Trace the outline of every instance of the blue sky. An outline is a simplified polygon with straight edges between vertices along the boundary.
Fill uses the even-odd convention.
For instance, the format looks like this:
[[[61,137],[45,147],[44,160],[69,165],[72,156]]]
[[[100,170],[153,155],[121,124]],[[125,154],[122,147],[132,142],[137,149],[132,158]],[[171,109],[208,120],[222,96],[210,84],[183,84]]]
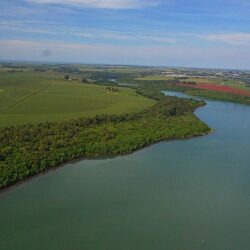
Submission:
[[[133,0],[1,0],[0,23],[0,59],[57,62],[70,62],[93,63],[154,65],[175,66],[208,67],[250,69],[250,0],[244,0]]]

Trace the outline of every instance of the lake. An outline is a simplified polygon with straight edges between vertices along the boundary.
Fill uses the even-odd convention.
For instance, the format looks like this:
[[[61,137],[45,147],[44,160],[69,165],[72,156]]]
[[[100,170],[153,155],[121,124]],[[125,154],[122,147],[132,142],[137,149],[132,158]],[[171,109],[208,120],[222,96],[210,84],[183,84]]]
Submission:
[[[7,250],[114,250],[250,250],[250,107],[245,105],[214,101],[207,101],[207,106],[196,110],[197,116],[216,131],[208,135],[191,139],[159,143],[127,156],[118,157],[111,159],[85,160],[69,164],[0,194],[0,250]]]

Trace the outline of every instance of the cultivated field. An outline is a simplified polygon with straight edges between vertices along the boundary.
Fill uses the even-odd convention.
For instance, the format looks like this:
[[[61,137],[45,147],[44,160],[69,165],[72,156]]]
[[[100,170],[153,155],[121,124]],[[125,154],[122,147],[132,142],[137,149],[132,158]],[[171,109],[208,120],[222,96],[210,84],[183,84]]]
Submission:
[[[123,88],[118,88],[118,91],[111,91],[103,86],[91,84],[84,84],[77,81],[72,81],[64,80],[62,74],[51,72],[41,73],[31,72],[9,73],[5,72],[0,74],[0,127],[30,123],[38,123],[48,121],[62,121],[74,118],[94,116],[98,114],[120,114],[130,112],[136,112],[144,109],[154,104],[154,101],[136,94],[134,90]]]
[[[209,90],[219,92],[228,93],[243,96],[250,96],[250,92],[246,90],[242,89],[236,88],[229,86],[214,84],[208,84],[205,83],[201,84],[197,84],[193,85],[189,84],[178,84],[178,86],[189,87],[197,89]]]
[[[150,75],[148,76],[135,78],[135,80],[142,81],[159,81],[170,80],[174,79],[173,77],[161,75]]]

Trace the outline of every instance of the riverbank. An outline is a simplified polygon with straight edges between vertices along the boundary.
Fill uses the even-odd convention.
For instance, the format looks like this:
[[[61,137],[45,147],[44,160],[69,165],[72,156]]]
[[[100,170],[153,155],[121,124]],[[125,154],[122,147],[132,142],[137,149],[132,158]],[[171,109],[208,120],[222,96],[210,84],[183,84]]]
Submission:
[[[198,137],[207,135],[214,132],[214,131],[215,130],[211,129],[201,134],[187,136],[184,138],[180,138],[162,139],[160,140],[144,146],[133,151],[121,154],[113,155],[104,155],[89,157],[84,157],[76,159],[70,160],[68,160],[64,162],[59,164],[58,166],[44,170],[44,171],[28,177],[25,179],[9,186],[0,189],[0,195],[3,193],[10,191],[15,188],[21,186],[26,183],[34,179],[39,177],[44,176],[51,172],[56,171],[60,168],[61,168],[70,164],[75,164],[82,161],[87,160],[98,160],[113,159],[119,157],[124,157],[129,155],[133,153],[136,153],[140,151],[162,142],[178,141],[183,140],[187,140]]]
[[[174,97],[164,97],[153,107],[139,113],[130,114],[118,116],[96,116],[95,118],[74,120],[62,123],[48,123],[36,125],[28,125],[3,129],[1,131],[1,136],[2,145],[0,153],[1,158],[0,165],[0,188],[2,189],[22,181],[30,177],[75,159],[84,158],[92,158],[109,155],[121,155],[133,152],[144,147],[163,140],[180,139],[188,138],[205,134],[211,131],[209,127],[197,118],[193,113],[195,109],[205,105],[204,101],[181,99]]]

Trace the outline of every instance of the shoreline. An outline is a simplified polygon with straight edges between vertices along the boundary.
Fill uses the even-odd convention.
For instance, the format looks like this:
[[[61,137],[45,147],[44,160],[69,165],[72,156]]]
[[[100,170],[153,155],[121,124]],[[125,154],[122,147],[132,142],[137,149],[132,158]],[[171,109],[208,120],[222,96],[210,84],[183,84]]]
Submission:
[[[180,138],[162,139],[153,143],[149,144],[137,149],[133,150],[133,151],[122,154],[112,155],[108,155],[88,157],[83,157],[76,159],[74,159],[61,163],[57,166],[53,168],[49,168],[44,171],[31,176],[26,178],[27,179],[18,182],[2,189],[0,189],[0,196],[13,190],[29,182],[34,179],[48,174],[49,172],[56,171],[60,168],[61,168],[69,164],[72,164],[80,162],[86,160],[96,160],[113,159],[119,157],[127,156],[145,149],[150,147],[159,143],[177,141],[182,141],[200,137],[208,135],[214,132],[215,130],[211,128],[205,133],[204,133],[197,135],[190,135],[184,138]],[[195,116],[199,119],[196,115]]]

